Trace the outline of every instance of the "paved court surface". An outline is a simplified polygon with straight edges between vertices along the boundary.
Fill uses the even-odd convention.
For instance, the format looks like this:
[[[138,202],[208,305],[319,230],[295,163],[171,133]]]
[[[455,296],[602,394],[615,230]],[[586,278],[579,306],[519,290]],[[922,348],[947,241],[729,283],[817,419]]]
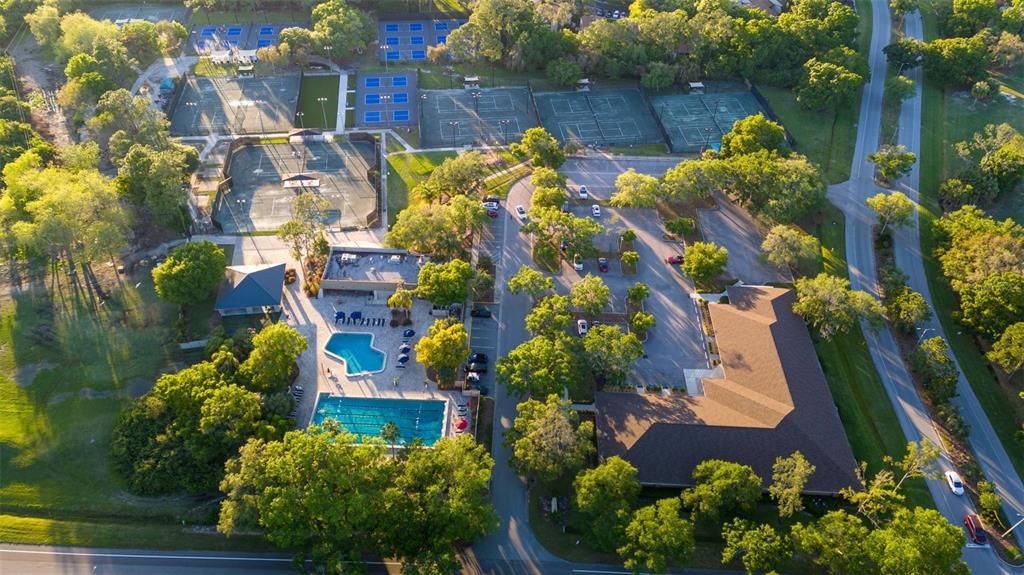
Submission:
[[[423,19],[421,20],[385,20],[380,22],[378,28],[378,40],[379,58],[388,62],[427,61],[427,47],[445,44],[450,33],[465,23],[465,19],[447,19],[437,20]]]
[[[748,116],[765,112],[751,92],[722,92],[701,95],[687,94],[650,95],[651,104],[670,140],[670,147],[673,152],[698,152],[707,147],[719,149],[721,143],[722,135],[729,132],[735,122]]]
[[[441,90],[420,91],[420,119],[421,137],[424,147],[460,146],[474,144],[498,145],[519,140],[525,130],[538,125],[536,114],[532,107],[528,89],[524,87],[496,88]]]
[[[100,20],[106,19],[112,21],[128,19],[139,19],[155,23],[162,20],[183,22],[187,24],[188,14],[187,9],[182,5],[157,5],[142,3],[127,3],[114,5],[98,6],[88,9],[88,14],[95,19]]]
[[[414,126],[419,121],[418,108],[420,100],[417,88],[417,73],[413,71],[399,71],[386,73],[359,74],[356,80],[356,94],[355,117],[356,126],[378,129],[382,127],[403,126]]]
[[[220,195],[214,209],[213,218],[226,233],[261,231],[274,231],[291,218],[291,207],[294,197],[304,190],[316,192],[328,200],[332,207],[325,219],[331,228],[365,228],[376,215],[378,194],[367,178],[367,172],[373,165],[373,146],[364,142],[307,142],[303,144],[280,144],[247,146],[239,149],[231,159],[230,174],[232,181],[231,189]],[[308,176],[310,185],[306,187],[291,187],[286,181],[298,174]]]
[[[252,77],[202,77],[188,76],[185,86],[171,117],[171,134],[180,136],[285,132],[293,128],[297,108],[300,83],[299,74]]]
[[[580,92],[540,92],[535,94],[536,106],[542,123],[546,129],[563,143],[573,141],[588,145],[614,145],[664,143],[664,138],[641,93],[636,89],[617,89]]]

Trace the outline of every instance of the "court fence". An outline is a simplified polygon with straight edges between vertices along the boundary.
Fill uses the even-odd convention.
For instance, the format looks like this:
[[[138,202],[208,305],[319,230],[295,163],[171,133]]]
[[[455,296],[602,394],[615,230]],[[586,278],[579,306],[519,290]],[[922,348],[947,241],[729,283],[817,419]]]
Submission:
[[[663,123],[660,116],[655,109],[646,90],[638,82],[637,87],[640,92],[648,110],[656,120],[656,124],[664,139],[665,143],[671,151],[673,147],[672,143],[673,141]]]
[[[531,103],[538,126],[543,126],[539,109],[533,88],[531,83],[528,78],[526,84]]]

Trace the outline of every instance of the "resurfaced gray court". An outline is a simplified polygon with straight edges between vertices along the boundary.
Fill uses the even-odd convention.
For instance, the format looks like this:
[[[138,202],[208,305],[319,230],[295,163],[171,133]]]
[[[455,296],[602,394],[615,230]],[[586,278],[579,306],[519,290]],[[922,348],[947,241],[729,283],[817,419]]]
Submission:
[[[730,131],[735,122],[751,115],[765,112],[751,92],[723,92],[699,95],[687,94],[654,95],[650,97],[653,108],[670,140],[670,147],[673,152],[698,152],[707,147],[718,149],[724,134]]]
[[[171,134],[183,136],[196,135],[286,132],[294,126],[301,77],[294,75],[250,77],[187,77],[171,119]]]
[[[519,140],[525,130],[538,125],[537,118],[532,106],[528,88],[490,88],[463,90],[442,90],[420,91],[421,109],[420,127],[424,147],[458,146],[475,144],[498,145]]]
[[[563,143],[574,142],[597,145],[650,144],[665,142],[663,136],[640,91],[636,89],[619,89],[576,92],[543,92],[535,94],[536,104],[542,123],[546,129]]]
[[[245,146],[234,152],[230,165],[231,187],[219,196],[212,216],[225,233],[274,231],[291,218],[293,199],[305,190],[316,193],[328,200],[332,207],[324,217],[331,228],[365,228],[376,219],[378,210],[377,193],[368,178],[368,172],[374,164],[374,148],[369,142],[308,141],[303,144],[278,144]]]
[[[188,11],[183,5],[158,5],[142,3],[126,3],[89,8],[88,12],[91,17],[98,20],[109,20],[114,22],[126,20],[144,20],[155,23],[163,20],[170,21],[177,21],[187,25]]]

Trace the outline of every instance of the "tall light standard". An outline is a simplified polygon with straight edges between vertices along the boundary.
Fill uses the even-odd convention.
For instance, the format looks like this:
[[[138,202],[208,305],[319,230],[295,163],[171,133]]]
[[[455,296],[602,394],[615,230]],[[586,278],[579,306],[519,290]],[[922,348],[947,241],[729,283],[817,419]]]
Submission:
[[[266,104],[266,101],[262,100],[256,100],[254,103],[256,104],[258,117],[260,123],[261,129],[261,134],[266,134],[266,132],[263,120],[263,115],[261,107],[262,104]]]
[[[706,151],[709,146],[712,128],[710,127],[706,127],[705,130],[706,135],[705,138],[704,146],[702,150],[702,155],[704,151]]]
[[[384,105],[384,113],[385,129],[389,128],[389,120],[390,122],[389,114],[389,110],[388,105],[392,98],[392,95],[388,94],[380,95],[380,100]]]
[[[474,100],[475,112],[479,118],[479,101],[482,95],[481,91],[475,91],[470,94]]]
[[[195,131],[199,119],[199,115],[198,102],[190,101],[185,103],[185,105],[193,110],[193,116],[191,130]]]
[[[388,72],[388,56],[387,52],[390,48],[390,46],[386,44],[378,46],[382,52],[382,54],[385,64],[385,68],[387,74]]]
[[[324,131],[328,129],[328,124],[326,119],[325,102],[329,99],[325,97],[318,97],[317,100],[320,104],[322,109],[324,127]]]
[[[427,93],[423,93],[420,95],[421,101],[419,112],[419,115],[421,126],[423,122],[424,112],[424,108],[428,99]]]
[[[1012,532],[1016,528],[1024,522],[1024,515],[1018,513],[1017,515],[1022,518],[1019,520],[1000,536],[1000,538],[1006,538],[1008,534]]]
[[[460,123],[457,121],[450,121],[449,124],[451,128],[451,147],[455,148],[455,140],[456,132]]]
[[[920,334],[917,340],[916,344],[920,344],[923,340],[926,334],[930,331],[934,331],[934,328],[915,328]]]
[[[331,52],[333,48],[333,46],[329,44],[325,44],[324,48],[327,54],[327,60],[333,62],[330,57]]]
[[[508,143],[508,139],[507,128],[511,121],[510,119],[504,119],[499,121],[503,142],[506,146]]]
[[[304,173],[306,170],[306,147],[303,140],[302,147],[302,166],[301,171]],[[302,119],[305,113],[300,111],[296,113],[300,123],[300,128],[304,131],[304,123]],[[304,141],[304,135],[303,138]]]

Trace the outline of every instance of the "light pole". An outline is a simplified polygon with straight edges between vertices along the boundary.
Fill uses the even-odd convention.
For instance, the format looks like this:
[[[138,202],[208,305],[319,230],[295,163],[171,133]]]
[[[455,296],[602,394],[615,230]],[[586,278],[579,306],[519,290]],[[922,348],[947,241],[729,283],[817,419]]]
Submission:
[[[325,97],[318,97],[317,100],[320,103],[322,110],[324,126],[324,130],[328,130],[328,124],[326,119],[325,102],[329,99]]]
[[[451,127],[451,145],[454,149],[455,145],[455,139],[456,131],[459,125],[459,121],[450,121],[449,124]]]
[[[390,46],[385,44],[380,46],[380,50],[382,51],[382,55],[385,63],[385,68],[387,74],[388,72],[388,57],[387,52],[390,48]]]
[[[930,331],[934,331],[934,328],[915,328],[920,334],[916,342],[916,345],[920,345],[923,340],[925,335]]]
[[[389,128],[389,114],[388,103],[391,101],[392,97],[390,94],[385,94],[380,96],[380,100],[384,105],[384,113],[385,129]]]
[[[476,115],[477,115],[479,119],[479,101],[482,94],[480,91],[474,91],[471,95],[474,101],[475,111]]]
[[[712,128],[710,127],[706,127],[705,129],[705,133],[706,133],[704,146],[702,150],[702,155],[704,151],[706,151],[709,146]]]
[[[190,101],[185,103],[186,106],[193,109],[193,117],[191,129],[194,132],[197,124],[198,124],[199,116],[198,102]]]
[[[1018,513],[1017,515],[1022,518],[1001,535],[1001,538],[1006,538],[1008,534],[1012,532],[1015,528],[1024,523],[1024,515]]]
[[[261,133],[266,135],[266,132],[263,120],[263,114],[260,105],[267,102],[262,100],[257,100],[253,103],[255,103],[257,108],[257,112],[261,128]]]
[[[503,142],[506,146],[508,143],[507,126],[510,124],[511,120],[507,119],[499,120]]]
[[[421,101],[419,112],[419,116],[421,125],[422,125],[424,116],[424,108],[428,99],[427,93],[423,93],[420,95]]]
[[[330,57],[330,54],[333,48],[333,46],[328,44],[324,46],[324,48],[327,53],[327,60],[333,62]]]
[[[301,171],[304,173],[306,169],[306,147],[303,141],[302,146],[302,166]],[[300,111],[296,113],[300,123],[300,128],[304,131],[304,124],[302,119],[305,113]]]

